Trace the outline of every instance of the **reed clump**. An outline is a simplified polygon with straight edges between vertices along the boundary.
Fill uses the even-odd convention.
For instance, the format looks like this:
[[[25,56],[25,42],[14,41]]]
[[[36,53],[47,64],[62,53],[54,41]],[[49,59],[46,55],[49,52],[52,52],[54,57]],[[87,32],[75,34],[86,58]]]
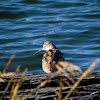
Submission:
[[[28,70],[29,69],[24,69],[26,70],[22,73],[24,74],[19,75],[20,67],[21,66],[18,66],[15,72],[7,72],[7,68],[8,69],[10,64],[14,58],[15,56],[15,54],[13,54],[9,60],[4,70],[2,71],[4,72],[0,72],[0,83],[2,82],[6,82],[4,81],[4,77],[11,76],[11,78],[8,83],[4,90],[4,91],[1,97],[0,96],[0,100],[4,100],[3,99],[5,96],[10,86],[11,88],[9,98],[9,100],[27,100],[30,96],[34,95],[36,98],[34,99],[38,100],[38,98],[37,91],[41,88],[45,86],[46,84],[51,82],[53,78],[54,78],[60,74],[63,74],[63,76],[70,80],[73,84],[72,86],[68,80],[64,80],[63,78],[60,78],[58,82],[59,86],[59,90],[56,90],[54,91],[57,96],[57,97],[52,98],[55,100],[63,100],[61,99],[67,100],[70,96],[73,91],[75,91],[77,95],[78,95],[83,98],[82,96],[76,88],[82,80],[83,79],[95,68],[99,61],[100,60],[97,60],[91,64],[89,68],[84,72],[82,72],[82,70],[77,66],[65,61],[60,61],[56,64],[55,65],[55,66],[58,70],[54,73],[51,75],[49,75],[47,79],[43,81],[36,87],[35,88],[34,90],[28,93],[26,91],[26,94],[24,95],[20,93],[19,95],[18,92],[18,91],[21,86],[24,79]],[[70,88],[69,92],[63,97],[62,92],[63,94],[62,90],[63,92],[63,87],[65,87],[65,86]],[[76,81],[71,77],[75,75],[80,75],[79,79]],[[74,68],[76,70],[71,70]],[[67,72],[66,70],[67,68]]]

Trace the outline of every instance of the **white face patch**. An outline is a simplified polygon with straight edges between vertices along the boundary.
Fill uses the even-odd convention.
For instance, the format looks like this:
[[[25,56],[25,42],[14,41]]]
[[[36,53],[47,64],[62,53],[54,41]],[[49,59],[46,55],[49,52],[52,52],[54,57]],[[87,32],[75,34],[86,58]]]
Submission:
[[[44,44],[43,46],[43,50],[46,50],[47,51],[54,48],[55,46],[51,43],[47,43],[49,44]]]

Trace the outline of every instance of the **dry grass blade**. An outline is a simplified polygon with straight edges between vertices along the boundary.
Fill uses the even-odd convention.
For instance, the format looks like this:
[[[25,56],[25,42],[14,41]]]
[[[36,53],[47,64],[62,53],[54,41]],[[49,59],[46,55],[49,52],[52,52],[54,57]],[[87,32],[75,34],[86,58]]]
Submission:
[[[5,81],[1,78],[0,77],[0,82],[4,82]]]
[[[24,96],[23,95],[23,99],[21,100],[26,100],[27,98],[33,94],[35,94],[38,90],[39,89],[44,86],[46,86],[44,85],[52,80],[48,79],[44,81],[37,86],[34,90],[34,91],[31,92]]]
[[[63,71],[63,73],[68,79],[72,81],[72,83],[75,83],[74,79],[71,77],[70,76],[66,71],[57,64],[56,63],[56,68],[61,71]]]
[[[62,83],[63,82],[69,87],[71,87],[70,83],[66,80],[62,79]]]
[[[57,98],[55,97],[52,99],[57,100]]]
[[[15,76],[13,84],[11,88],[9,100],[11,100],[11,97],[13,93],[15,85],[16,85],[18,76],[20,75],[18,74],[20,70],[20,66],[18,66],[15,73],[16,77]]]
[[[53,72],[51,76],[50,74],[50,77],[46,80],[39,84],[34,90],[34,91],[31,92],[24,96],[23,95],[23,100],[25,100],[30,96],[33,94],[35,94],[38,90],[39,89],[44,86],[46,85],[44,84],[51,82],[51,79],[55,77],[61,73],[64,69],[62,67],[60,70],[58,65],[56,65],[56,68],[58,66],[58,71],[54,73]]]
[[[20,78],[16,84],[16,86],[14,87],[12,95],[10,100],[18,100],[19,98],[18,94],[17,93],[18,90],[21,85],[22,82],[27,72],[27,70],[26,68],[23,74],[22,74]]]
[[[63,86],[64,86],[62,82],[59,83],[60,88],[59,91],[58,100],[62,100],[62,90]]]
[[[65,68],[60,68],[62,67],[58,65],[60,64],[56,64],[56,68],[61,71],[63,71],[63,73],[70,81],[71,79],[71,81],[74,85],[75,82],[73,78],[71,77],[70,76],[64,69]],[[80,97],[81,95],[76,88],[75,91]]]
[[[82,71],[78,66],[66,61],[59,61],[58,64],[60,66],[65,69],[66,69],[70,72],[74,71],[75,70],[80,71],[78,72],[82,73]]]
[[[64,68],[66,68],[67,66],[64,66],[65,67],[63,68],[59,67],[59,65],[57,64],[55,65],[58,70],[58,71],[54,73],[53,72],[51,76],[50,74],[50,77],[46,80],[44,81],[35,88],[34,91],[31,92],[24,96],[23,95],[23,100],[25,100],[30,96],[36,93],[38,90],[39,89],[44,86],[45,86],[46,83],[51,82],[51,79],[55,77],[60,74],[60,73],[64,71]],[[70,64],[72,68],[72,65],[70,63],[68,64],[67,62],[67,65],[69,65]],[[75,69],[79,69],[80,72],[82,70],[78,68],[77,68]],[[64,62],[63,61],[61,62],[60,63],[60,64]]]
[[[60,82],[58,82],[60,87],[59,91],[55,90],[54,91],[58,97],[58,99],[56,100],[62,100],[62,89],[64,85],[63,84],[61,80]]]
[[[12,82],[15,76],[19,71],[19,67],[18,67],[15,72],[15,73],[9,81],[5,89],[1,98],[0,99],[1,100],[2,100],[6,93]]]
[[[67,99],[75,88],[77,87],[81,80],[87,76],[96,66],[99,60],[96,60],[87,70],[83,73],[79,79],[73,86],[70,90],[68,94],[66,95],[64,99],[67,100]]]
[[[74,84],[75,84],[75,80],[71,77],[70,76],[67,72],[64,72],[64,76],[65,76]],[[82,97],[78,90],[76,88],[75,91],[78,95]],[[68,85],[68,82],[67,83]]]
[[[56,90],[53,91],[57,94],[55,95],[59,95],[59,92]]]
[[[70,83],[67,81],[62,79],[63,82],[69,86],[67,87],[71,87]],[[76,88],[75,90],[76,94],[80,96],[81,98],[82,96]]]
[[[14,72],[7,72],[9,73],[4,73],[0,75],[0,77],[5,77],[14,75]]]
[[[56,64],[56,68],[61,71],[63,71],[63,73],[68,79],[72,81],[72,83],[76,83],[75,82],[71,76],[70,78],[70,75],[60,66],[58,65],[60,64]]]
[[[4,70],[3,69],[3,74],[7,72],[6,71],[8,70],[10,64],[15,56],[15,54],[13,54],[9,60]]]

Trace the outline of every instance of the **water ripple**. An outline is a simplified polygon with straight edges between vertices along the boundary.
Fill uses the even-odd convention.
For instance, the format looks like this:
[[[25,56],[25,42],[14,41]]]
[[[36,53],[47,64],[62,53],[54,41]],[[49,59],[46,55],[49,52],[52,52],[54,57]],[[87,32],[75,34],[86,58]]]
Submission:
[[[6,64],[11,55],[15,52],[16,56],[9,69],[9,71],[14,71],[18,65],[21,65],[21,70],[22,72],[25,67],[28,67],[29,71],[34,72],[44,72],[41,70],[41,64],[42,54],[45,52],[42,52],[34,56],[33,57],[33,53],[40,49],[45,41],[49,40],[53,42],[64,54],[65,59],[80,66],[82,69],[86,68],[96,59],[100,57],[100,52],[99,54],[100,48],[100,26],[100,9],[99,0],[90,1],[88,0],[72,0],[68,1],[62,0],[63,1],[55,0],[56,1],[50,0],[16,0],[9,2],[8,0],[4,0],[0,2],[0,67],[1,65],[0,70],[2,70]],[[96,67],[95,71],[100,71],[100,67]]]

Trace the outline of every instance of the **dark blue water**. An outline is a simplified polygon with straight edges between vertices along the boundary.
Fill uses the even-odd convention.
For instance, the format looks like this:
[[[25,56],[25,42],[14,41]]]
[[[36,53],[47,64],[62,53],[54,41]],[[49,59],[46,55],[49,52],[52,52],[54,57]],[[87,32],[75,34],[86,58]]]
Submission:
[[[100,58],[100,0],[10,0],[12,1],[7,0],[3,0],[1,1],[0,2],[0,70],[3,70],[10,57],[14,52],[16,53],[16,57],[15,58],[12,62],[9,68],[9,71],[15,71],[18,65],[21,65],[21,71],[22,71],[27,67],[28,67],[29,73],[39,73],[43,72],[41,68],[41,62],[42,56],[44,52],[42,52],[34,56],[33,55],[36,51],[40,49],[45,41],[49,40],[53,42],[63,53],[66,60],[71,62],[81,67],[83,70],[88,68],[91,63],[97,59]],[[94,71],[96,72],[100,72],[100,64],[99,64]]]

